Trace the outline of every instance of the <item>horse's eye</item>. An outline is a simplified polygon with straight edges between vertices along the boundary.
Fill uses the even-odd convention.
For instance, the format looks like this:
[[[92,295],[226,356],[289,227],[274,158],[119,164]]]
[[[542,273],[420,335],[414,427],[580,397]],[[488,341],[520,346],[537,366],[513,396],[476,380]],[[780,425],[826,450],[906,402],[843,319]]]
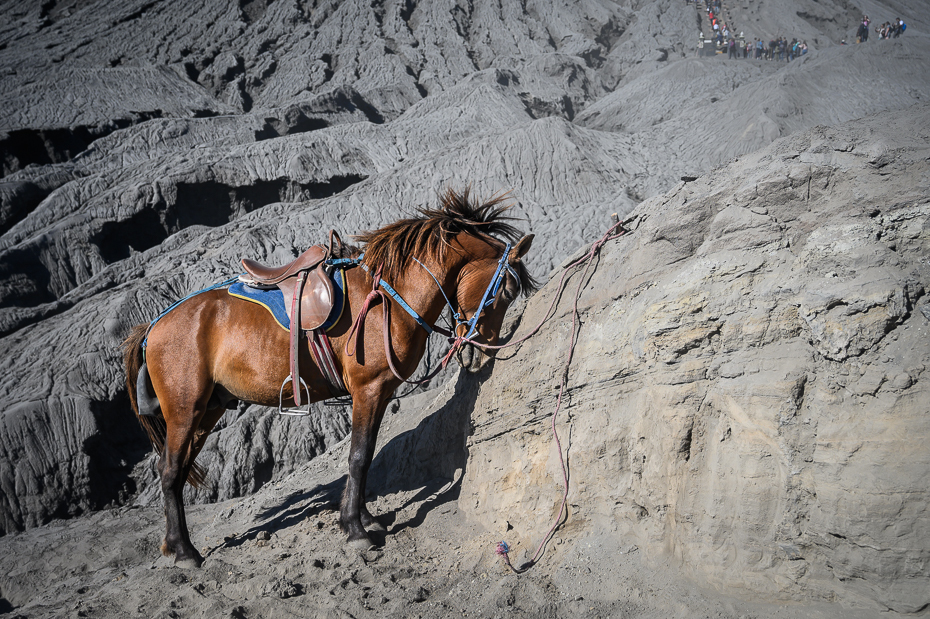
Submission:
[[[516,297],[519,291],[518,285],[514,281],[512,277],[508,275],[504,282],[503,289],[501,294],[502,298],[508,302],[512,302]]]

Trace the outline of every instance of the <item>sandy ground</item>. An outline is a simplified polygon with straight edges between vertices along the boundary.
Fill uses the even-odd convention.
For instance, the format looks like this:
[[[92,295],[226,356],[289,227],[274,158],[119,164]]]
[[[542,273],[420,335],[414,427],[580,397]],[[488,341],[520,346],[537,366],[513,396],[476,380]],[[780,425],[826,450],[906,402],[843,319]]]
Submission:
[[[538,617],[822,617],[851,616],[838,607],[755,605],[696,588],[663,564],[658,569],[646,567],[637,547],[611,548],[594,536],[563,545],[558,537],[539,565],[522,575],[512,574],[493,551],[497,539],[468,526],[458,514],[452,490],[421,500],[404,500],[379,549],[358,554],[345,546],[327,495],[297,496],[280,505],[266,506],[250,500],[193,508],[190,514],[196,542],[206,548],[207,561],[201,570],[180,570],[158,554],[162,522],[160,512],[153,508],[112,510],[89,518],[54,524],[3,540],[5,610],[13,617],[356,617],[515,616]],[[250,522],[223,517],[240,509],[256,513]],[[117,535],[127,541],[113,545]]]
[[[369,505],[387,527],[387,532],[373,536],[377,548],[361,553],[349,549],[338,526],[336,509],[342,486],[347,441],[249,498],[187,508],[193,540],[207,558],[199,570],[181,570],[158,551],[165,525],[159,505],[118,508],[0,538],[0,614],[11,617],[231,617],[567,617],[870,617],[875,613],[853,611],[838,604],[754,604],[749,593],[743,600],[700,588],[682,577],[669,558],[647,556],[634,544],[617,546],[615,535],[573,535],[570,524],[557,531],[538,564],[522,574],[513,574],[494,551],[498,537],[465,519],[458,507],[458,480],[437,480],[421,488],[379,496],[375,487]],[[520,566],[535,547],[511,552],[514,564]]]

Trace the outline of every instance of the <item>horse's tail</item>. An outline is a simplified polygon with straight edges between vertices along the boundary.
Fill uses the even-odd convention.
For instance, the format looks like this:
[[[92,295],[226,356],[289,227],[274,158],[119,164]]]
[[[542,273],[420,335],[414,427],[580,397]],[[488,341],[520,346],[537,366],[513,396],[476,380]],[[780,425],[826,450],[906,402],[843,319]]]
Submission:
[[[128,337],[123,341],[122,346],[126,379],[126,385],[132,409],[138,415],[140,414],[137,396],[137,383],[140,370],[144,362],[141,345],[147,334],[148,325],[140,324],[133,327]]]
[[[141,346],[148,333],[149,325],[141,324],[133,327],[129,335],[122,344],[126,374],[126,386],[132,408],[140,424],[147,434],[155,452],[159,454],[164,452],[166,429],[166,424],[162,415],[159,402],[150,381],[146,364],[144,360]],[[195,488],[205,487],[206,472],[196,461],[192,466],[187,481]]]

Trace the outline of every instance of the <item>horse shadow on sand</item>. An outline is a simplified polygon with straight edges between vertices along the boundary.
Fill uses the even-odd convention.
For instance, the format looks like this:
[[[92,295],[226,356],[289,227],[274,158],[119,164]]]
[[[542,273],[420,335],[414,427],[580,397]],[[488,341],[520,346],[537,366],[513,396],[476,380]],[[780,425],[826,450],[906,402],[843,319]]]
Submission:
[[[392,494],[416,492],[393,511],[374,515],[387,528],[386,532],[368,532],[373,541],[380,546],[388,535],[392,536],[406,529],[418,527],[432,511],[458,499],[468,456],[466,441],[470,431],[471,417],[481,382],[489,377],[493,365],[493,361],[474,375],[459,369],[455,378],[440,389],[449,390],[448,394],[424,400],[424,407],[444,397],[444,403],[434,412],[423,418],[417,426],[390,439],[375,455],[368,475],[366,500],[370,502]],[[332,481],[319,484],[311,489],[294,493],[256,515],[257,525],[221,545],[227,547],[239,546],[256,538],[262,532],[275,533],[300,524],[307,519],[338,510],[346,474]],[[420,504],[414,515],[401,522],[397,522],[397,515],[416,502]]]

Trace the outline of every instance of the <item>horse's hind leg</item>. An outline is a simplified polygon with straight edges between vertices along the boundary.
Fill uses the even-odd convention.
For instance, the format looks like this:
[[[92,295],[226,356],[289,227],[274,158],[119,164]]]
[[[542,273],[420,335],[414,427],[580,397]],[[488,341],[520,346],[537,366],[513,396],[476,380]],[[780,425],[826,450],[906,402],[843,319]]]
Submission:
[[[175,457],[169,457],[170,433],[166,445],[166,451],[159,463],[163,492],[165,498],[166,534],[162,549],[163,555],[175,555],[175,564],[181,567],[200,567],[204,560],[191,542],[183,501],[183,489],[196,457],[203,447],[210,432],[226,409],[221,407],[208,410],[202,415],[193,414],[198,421],[187,433],[179,429],[178,435],[187,435],[189,439],[178,441],[188,447],[174,450]]]
[[[182,567],[200,567],[204,559],[194,547],[190,539],[183,501],[183,488],[193,464],[195,454],[194,443],[194,430],[202,416],[202,410],[198,412],[191,407],[186,415],[162,402],[168,424],[166,435],[165,450],[158,463],[165,505],[166,525],[166,533],[161,552],[167,556],[175,555],[175,565]]]

